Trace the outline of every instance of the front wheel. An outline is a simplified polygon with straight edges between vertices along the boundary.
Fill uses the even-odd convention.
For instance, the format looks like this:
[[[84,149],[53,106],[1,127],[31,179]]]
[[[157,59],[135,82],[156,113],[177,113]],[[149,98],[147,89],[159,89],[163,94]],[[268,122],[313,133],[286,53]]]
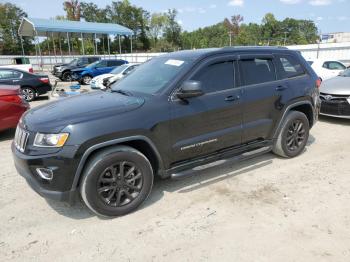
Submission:
[[[87,85],[90,84],[90,83],[92,79],[92,77],[88,75],[84,76],[83,76],[81,80],[81,82],[83,85]]]
[[[116,148],[101,152],[92,159],[89,163],[84,174],[80,188],[81,197],[89,209],[98,215],[102,216],[111,217],[124,215],[133,211],[146,200],[151,191],[153,183],[153,172],[152,167],[148,159],[140,152],[133,148],[125,146],[121,146]]]
[[[63,73],[62,76],[62,80],[65,81],[72,81],[72,77],[71,72],[67,71]]]
[[[284,157],[294,157],[300,154],[304,149],[306,145],[309,135],[309,122],[305,114],[301,112],[297,111],[290,111],[287,116],[283,123],[273,147],[273,152],[278,155]]]

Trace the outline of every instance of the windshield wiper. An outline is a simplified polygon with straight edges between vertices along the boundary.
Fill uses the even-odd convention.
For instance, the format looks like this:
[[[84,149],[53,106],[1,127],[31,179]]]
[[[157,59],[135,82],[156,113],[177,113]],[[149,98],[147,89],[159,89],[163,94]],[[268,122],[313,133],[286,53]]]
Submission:
[[[127,96],[132,96],[132,93],[124,90],[119,89],[117,90],[111,89],[112,94],[114,92]]]

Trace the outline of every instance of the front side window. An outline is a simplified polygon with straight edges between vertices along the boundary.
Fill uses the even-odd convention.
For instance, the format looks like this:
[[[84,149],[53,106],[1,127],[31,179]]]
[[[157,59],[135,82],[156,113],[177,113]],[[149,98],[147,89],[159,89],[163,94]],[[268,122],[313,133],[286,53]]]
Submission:
[[[220,62],[209,65],[202,69],[194,75],[191,79],[192,80],[200,81],[201,83],[202,89],[204,93],[208,93],[231,89],[234,87],[234,69],[232,61],[226,61],[224,62]]]
[[[241,60],[240,63],[241,72],[244,85],[250,85],[263,83],[267,82],[274,81],[276,80],[276,76],[274,67],[273,63],[271,59],[260,58],[257,58],[253,59],[249,59]]]
[[[305,72],[301,64],[294,57],[289,55],[285,55],[281,56],[282,55],[277,55],[276,58],[277,62],[277,66],[279,69],[279,77],[280,79],[284,79],[299,76],[304,74]]]

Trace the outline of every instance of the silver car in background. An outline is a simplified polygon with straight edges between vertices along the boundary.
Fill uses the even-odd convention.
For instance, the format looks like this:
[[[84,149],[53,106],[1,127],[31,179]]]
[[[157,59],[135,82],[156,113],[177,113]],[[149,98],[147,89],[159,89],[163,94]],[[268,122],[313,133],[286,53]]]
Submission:
[[[346,69],[346,70],[342,72],[337,76],[328,80],[324,81],[321,85],[320,89],[321,107],[321,114],[330,116],[334,117],[345,118],[350,119],[350,69]]]

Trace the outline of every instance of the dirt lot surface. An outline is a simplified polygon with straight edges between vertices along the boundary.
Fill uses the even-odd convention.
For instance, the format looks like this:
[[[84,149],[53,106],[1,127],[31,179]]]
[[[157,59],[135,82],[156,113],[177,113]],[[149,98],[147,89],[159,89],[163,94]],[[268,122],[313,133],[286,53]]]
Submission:
[[[47,201],[36,194],[16,172],[11,157],[10,146],[14,131],[8,131],[0,134],[0,261],[204,261],[337,261],[350,261],[350,121],[340,120],[322,117],[312,131],[306,151],[299,157],[287,160],[268,154],[237,164],[228,162],[221,165],[197,172],[191,177],[174,180],[157,181],[149,199],[140,209],[130,215],[113,219],[101,219],[90,213],[82,204],[72,207],[62,203]],[[33,106],[46,101],[34,102]]]

